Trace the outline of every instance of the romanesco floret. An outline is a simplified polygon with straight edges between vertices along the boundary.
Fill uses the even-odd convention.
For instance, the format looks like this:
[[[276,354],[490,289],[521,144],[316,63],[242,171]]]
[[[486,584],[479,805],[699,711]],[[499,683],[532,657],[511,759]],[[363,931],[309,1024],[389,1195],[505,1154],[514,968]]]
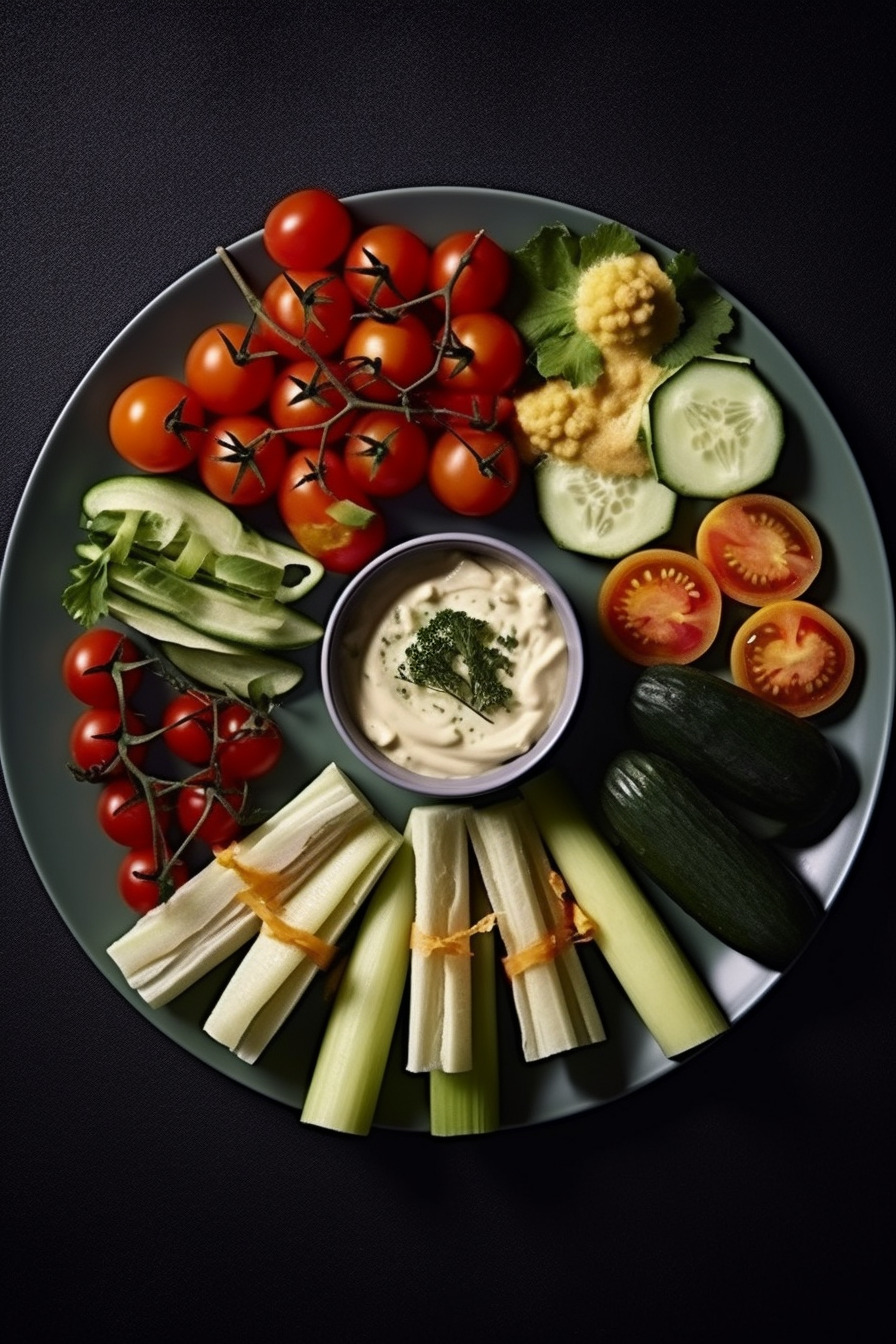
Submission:
[[[655,353],[675,337],[682,319],[682,311],[676,299],[674,285],[653,256],[643,251],[604,260],[583,272],[577,291],[575,313],[577,327],[592,338],[605,353],[616,344],[638,348],[644,354]]]

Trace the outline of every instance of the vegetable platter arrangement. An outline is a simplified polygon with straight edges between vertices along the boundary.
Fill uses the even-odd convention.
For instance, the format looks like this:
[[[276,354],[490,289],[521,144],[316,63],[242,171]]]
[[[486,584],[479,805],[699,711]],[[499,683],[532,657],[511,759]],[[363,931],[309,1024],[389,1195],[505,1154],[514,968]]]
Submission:
[[[77,388],[46,444],[20,508],[1,579],[3,765],[25,840],[52,899],[88,955],[137,1010],[200,1059],[326,1128],[364,1134],[373,1124],[450,1135],[535,1123],[610,1101],[666,1073],[730,1029],[803,951],[844,880],[875,803],[890,728],[894,677],[892,598],[875,516],[848,448],[819,396],[769,331],[699,271],[697,262],[586,210],[512,193],[442,187],[380,192],[340,202],[316,187],[269,205],[259,233],[214,253],[135,318]],[[320,640],[351,577],[392,546],[438,533],[490,535],[524,551],[562,586],[581,627],[586,669],[574,721],[546,763],[508,787],[464,798],[399,786],[355,757],[326,711],[319,672]],[[481,614],[427,612],[399,667],[409,696],[440,696],[487,725],[506,711],[523,646]],[[40,616],[40,649],[25,651],[13,632]],[[13,707],[40,703],[36,722]]]

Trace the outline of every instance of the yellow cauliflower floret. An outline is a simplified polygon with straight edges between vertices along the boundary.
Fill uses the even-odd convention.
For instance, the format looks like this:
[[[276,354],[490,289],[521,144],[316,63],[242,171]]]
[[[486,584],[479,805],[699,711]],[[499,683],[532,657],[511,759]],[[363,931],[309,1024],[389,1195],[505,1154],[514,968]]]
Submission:
[[[623,361],[608,367],[596,385],[574,387],[564,379],[554,378],[515,399],[516,443],[524,460],[533,461],[544,454],[585,463],[598,470],[612,474],[642,476],[650,470],[649,458],[638,439],[643,398],[663,372],[658,368],[640,359],[636,362]],[[614,370],[620,374],[620,382],[613,379]]]
[[[676,299],[674,285],[651,254],[639,252],[630,255],[614,257],[596,264],[582,273],[576,297],[575,314],[577,326],[594,340],[606,356],[616,344],[637,348],[645,355],[651,355],[674,339],[681,322],[682,311]]]

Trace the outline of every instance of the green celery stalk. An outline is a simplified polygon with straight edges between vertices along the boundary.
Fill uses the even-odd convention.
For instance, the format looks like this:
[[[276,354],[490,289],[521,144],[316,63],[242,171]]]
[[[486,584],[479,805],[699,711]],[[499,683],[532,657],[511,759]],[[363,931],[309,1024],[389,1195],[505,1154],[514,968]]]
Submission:
[[[415,905],[413,850],[406,835],[369,901],[331,1009],[301,1115],[301,1122],[354,1135],[366,1135],[371,1128],[406,982],[410,956],[410,934]]]
[[[471,1070],[452,1074],[434,1069],[430,1074],[430,1130],[434,1136],[445,1137],[492,1132],[499,1127],[499,1055],[496,998],[496,961],[495,932],[490,931],[477,934],[472,941],[473,954],[471,968],[473,1058]],[[480,874],[475,868],[471,874],[471,917],[475,923],[490,911]]]
[[[522,791],[545,843],[576,902],[597,925],[595,941],[638,1014],[667,1056],[678,1056],[723,1032],[728,1027],[727,1019],[661,919],[608,842],[594,829],[566,782],[553,770],[522,785]]]

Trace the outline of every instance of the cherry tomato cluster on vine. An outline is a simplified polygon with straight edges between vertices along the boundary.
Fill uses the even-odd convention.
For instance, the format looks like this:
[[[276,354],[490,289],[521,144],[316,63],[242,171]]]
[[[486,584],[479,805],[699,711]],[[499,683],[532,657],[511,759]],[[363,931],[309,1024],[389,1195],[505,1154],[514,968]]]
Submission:
[[[199,332],[187,350],[181,378],[151,374],[124,388],[111,409],[109,431],[114,448],[132,465],[150,474],[195,470],[209,493],[237,509],[272,501],[296,543],[333,571],[353,572],[379,551],[387,538],[383,504],[425,483],[446,509],[469,516],[489,516],[510,500],[517,488],[521,468],[514,445],[501,428],[512,416],[512,393],[525,367],[525,348],[514,326],[499,310],[510,282],[508,254],[484,232],[456,231],[432,248],[405,226],[386,223],[358,229],[348,208],[328,191],[314,188],[293,192],[270,209],[263,228],[264,247],[280,270],[251,304],[246,323],[223,322]]]
[[[242,835],[249,810],[249,784],[272,770],[282,753],[282,735],[269,717],[242,703],[192,689],[181,690],[165,703],[158,723],[150,724],[133,702],[151,665],[129,637],[107,627],[93,627],[72,640],[62,660],[62,678],[70,693],[85,706],[73,724],[69,739],[70,761],[75,777],[101,786],[95,811],[103,834],[126,849],[118,871],[118,890],[125,903],[142,914],[187,879],[191,870],[186,856],[196,841],[208,852],[227,845]],[[145,772],[150,744],[166,754],[164,775]]]

